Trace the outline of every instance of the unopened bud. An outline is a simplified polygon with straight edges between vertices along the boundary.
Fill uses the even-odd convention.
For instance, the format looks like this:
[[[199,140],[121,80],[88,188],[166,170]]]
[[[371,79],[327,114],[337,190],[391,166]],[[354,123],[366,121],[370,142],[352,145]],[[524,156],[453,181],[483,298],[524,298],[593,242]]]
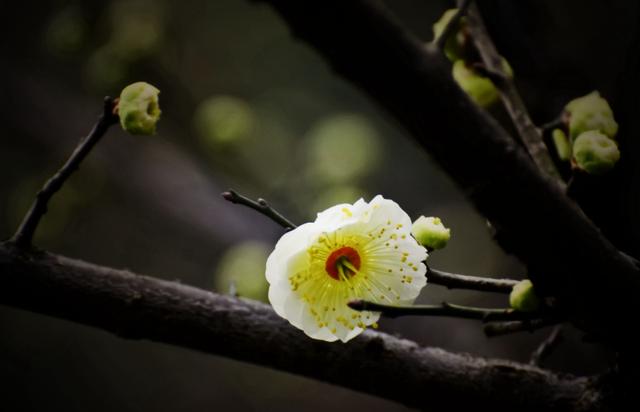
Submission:
[[[610,138],[614,138],[618,130],[618,125],[614,118],[613,112],[607,101],[601,97],[597,90],[587,95],[573,100],[566,105],[565,110],[569,115],[569,126],[570,136],[573,140],[582,133],[591,130],[597,130],[604,134]]]
[[[528,279],[525,279],[516,284],[511,291],[509,298],[510,306],[517,311],[526,312],[532,312],[537,310],[541,304],[535,293],[532,282]]]
[[[478,74],[475,70],[467,66],[463,60],[457,60],[453,65],[452,74],[455,80],[458,84],[476,104],[481,107],[486,108],[497,102],[499,95],[497,89],[491,80]]]
[[[118,113],[121,125],[124,130],[135,135],[151,135],[155,133],[156,125],[160,118],[161,111],[159,107],[159,89],[145,82],[136,82],[124,88],[120,95],[118,106]]]
[[[573,147],[573,153],[575,161],[579,168],[591,174],[603,174],[613,168],[620,157],[620,152],[615,141],[609,138],[605,135],[597,131],[588,131],[579,135],[575,141]]]
[[[421,216],[413,223],[412,230],[412,234],[418,242],[426,248],[432,250],[442,249],[446,246],[451,236],[450,229],[444,226],[440,218],[436,217],[427,217]]]
[[[466,45],[467,39],[465,32],[467,23],[466,22],[466,18],[462,17],[458,22],[454,31],[446,41],[443,50],[447,58],[452,62],[464,58],[464,50]],[[454,8],[446,11],[444,13],[437,22],[433,24],[433,29],[434,39],[437,39],[442,33],[458,10]]]
[[[552,133],[552,137],[559,159],[563,161],[568,161],[571,157],[572,149],[569,141],[566,135],[563,130],[559,129],[554,129]]]

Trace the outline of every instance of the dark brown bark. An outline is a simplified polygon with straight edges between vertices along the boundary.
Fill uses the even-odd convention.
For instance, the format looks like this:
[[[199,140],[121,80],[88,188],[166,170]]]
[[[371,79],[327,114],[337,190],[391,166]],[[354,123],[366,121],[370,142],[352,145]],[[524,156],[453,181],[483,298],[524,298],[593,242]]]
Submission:
[[[496,411],[601,411],[600,395],[591,379],[557,375],[534,367],[506,361],[482,359],[433,348],[423,348],[412,342],[374,331],[368,331],[347,344],[314,341],[276,315],[268,305],[221,295],[185,285],[92,264],[44,252],[28,252],[3,243],[0,248],[0,303],[104,329],[128,339],[147,339],[171,344],[291,372],[397,401],[410,406],[433,410],[490,409]]]
[[[538,293],[554,298],[576,325],[619,345],[625,344],[631,337],[628,325],[635,322],[635,302],[640,290],[640,272],[633,260],[620,253],[562,190],[538,170],[531,159],[494,119],[473,104],[452,80],[450,64],[437,49],[428,46],[405,31],[379,3],[373,0],[321,1],[265,0],[282,16],[296,36],[313,46],[339,74],[360,87],[398,120],[413,138],[429,152],[454,179],[482,214],[489,219],[496,231],[496,238],[505,250],[518,256],[527,266]]]

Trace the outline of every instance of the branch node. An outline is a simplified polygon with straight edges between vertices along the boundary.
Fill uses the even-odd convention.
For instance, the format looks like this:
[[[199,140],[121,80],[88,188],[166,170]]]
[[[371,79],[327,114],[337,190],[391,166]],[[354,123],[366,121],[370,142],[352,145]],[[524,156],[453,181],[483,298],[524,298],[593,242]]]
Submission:
[[[236,204],[240,204],[250,208],[266,216],[287,230],[293,229],[297,227],[296,225],[273,208],[268,203],[264,198],[260,198],[255,201],[249,198],[239,194],[233,190],[229,190],[222,193],[221,196],[226,200]]]

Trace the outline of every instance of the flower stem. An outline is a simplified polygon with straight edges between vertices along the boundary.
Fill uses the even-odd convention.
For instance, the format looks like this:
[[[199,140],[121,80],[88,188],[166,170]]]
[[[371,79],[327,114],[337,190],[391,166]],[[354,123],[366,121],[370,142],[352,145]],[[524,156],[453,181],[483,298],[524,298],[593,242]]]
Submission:
[[[81,163],[104,135],[109,127],[118,122],[118,115],[114,112],[115,100],[107,96],[104,101],[103,112],[99,117],[89,134],[84,138],[80,142],[66,162],[45,184],[37,194],[35,199],[16,232],[10,240],[15,246],[22,248],[27,248],[31,246],[34,235],[40,221],[46,213],[48,209],[48,204],[53,195],[60,190],[65,182],[79,167]]]

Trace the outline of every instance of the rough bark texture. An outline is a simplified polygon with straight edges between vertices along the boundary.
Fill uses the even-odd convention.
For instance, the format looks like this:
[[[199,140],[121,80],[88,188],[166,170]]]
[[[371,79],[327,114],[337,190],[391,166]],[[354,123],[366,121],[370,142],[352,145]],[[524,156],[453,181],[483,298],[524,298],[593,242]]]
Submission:
[[[100,266],[44,252],[25,252],[5,243],[0,246],[0,303],[104,329],[125,338],[154,340],[283,370],[398,401],[407,405],[432,410],[490,409],[496,411],[601,411],[600,395],[591,379],[557,375],[534,367],[506,361],[482,359],[433,348],[423,348],[412,342],[374,331],[366,332],[348,344],[327,343],[312,340],[277,316],[269,306],[260,303],[232,298],[185,285]]]
[[[339,74],[359,86],[392,115],[442,166],[464,191],[482,214],[488,218],[496,230],[496,238],[505,250],[518,256],[529,268],[529,274],[541,295],[557,298],[557,302],[575,324],[621,347],[631,341],[628,325],[635,322],[636,298],[640,292],[640,272],[633,260],[620,253],[600,232],[573,201],[556,185],[539,171],[529,157],[493,118],[473,104],[456,85],[452,77],[450,64],[440,52],[408,34],[378,2],[373,0],[323,1],[265,0],[286,20],[295,35],[315,48]]]

